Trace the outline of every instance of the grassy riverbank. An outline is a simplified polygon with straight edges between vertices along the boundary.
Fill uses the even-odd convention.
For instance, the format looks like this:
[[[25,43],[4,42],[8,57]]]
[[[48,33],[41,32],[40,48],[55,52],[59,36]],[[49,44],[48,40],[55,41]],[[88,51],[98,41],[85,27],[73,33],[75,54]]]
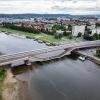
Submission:
[[[0,31],[10,32],[19,34],[20,35],[24,35],[30,37],[34,39],[38,39],[49,43],[56,44],[57,44],[66,40],[70,38],[67,36],[65,36],[61,39],[54,39],[56,38],[52,35],[42,34],[38,34],[26,32],[20,31],[18,30],[14,30],[9,28],[0,27]]]
[[[96,55],[93,56],[100,60],[100,57]]]
[[[4,70],[0,69],[0,100],[4,100],[2,98],[3,86],[3,82],[6,76],[6,70]]]

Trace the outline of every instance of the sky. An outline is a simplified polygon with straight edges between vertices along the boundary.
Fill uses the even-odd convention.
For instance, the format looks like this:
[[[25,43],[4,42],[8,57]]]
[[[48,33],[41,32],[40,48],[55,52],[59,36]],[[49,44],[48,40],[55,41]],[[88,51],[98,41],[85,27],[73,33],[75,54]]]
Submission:
[[[6,14],[14,14],[29,13],[44,14],[76,14],[80,15],[89,14],[100,14],[100,0],[0,0],[0,13],[4,14],[8,13]]]

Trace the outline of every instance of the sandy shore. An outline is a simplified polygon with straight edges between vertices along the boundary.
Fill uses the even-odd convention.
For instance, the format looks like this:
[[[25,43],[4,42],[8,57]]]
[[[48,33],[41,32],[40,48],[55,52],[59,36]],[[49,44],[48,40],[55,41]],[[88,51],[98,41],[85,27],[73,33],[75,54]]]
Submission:
[[[10,68],[7,72],[7,76],[5,80],[4,81],[4,87],[2,95],[3,95],[3,99],[6,100],[31,100],[29,95],[28,92],[28,86],[27,82],[19,81],[14,78],[12,72],[11,74]]]

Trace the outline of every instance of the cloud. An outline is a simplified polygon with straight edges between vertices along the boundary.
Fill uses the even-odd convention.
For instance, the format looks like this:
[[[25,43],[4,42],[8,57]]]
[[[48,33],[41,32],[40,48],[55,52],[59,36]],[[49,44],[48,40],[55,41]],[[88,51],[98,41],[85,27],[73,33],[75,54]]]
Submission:
[[[74,14],[85,14],[96,13],[100,13],[100,0],[0,0],[0,13],[62,13],[67,14],[65,13]]]

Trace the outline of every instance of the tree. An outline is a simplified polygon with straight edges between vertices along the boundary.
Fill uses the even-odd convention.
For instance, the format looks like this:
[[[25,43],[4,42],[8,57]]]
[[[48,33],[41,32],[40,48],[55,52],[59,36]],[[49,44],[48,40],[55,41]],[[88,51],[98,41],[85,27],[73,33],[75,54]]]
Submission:
[[[98,35],[99,41],[100,39],[100,32]]]
[[[97,48],[96,52],[96,56],[100,57],[100,48]]]
[[[69,29],[67,30],[72,31],[72,27],[69,23],[68,28]]]
[[[61,39],[63,35],[61,34],[59,34],[55,33],[54,35],[55,39]]]
[[[87,24],[85,27],[85,31],[87,31],[88,27],[87,29]]]
[[[69,35],[68,38],[71,39],[74,37],[71,35]]]
[[[63,31],[67,29],[63,26],[61,25],[54,25],[52,28],[52,30],[56,31],[57,30],[63,30]]]
[[[99,38],[99,34],[95,33],[93,35],[93,39],[96,40],[100,39]]]
[[[2,25],[4,26],[2,27],[10,28],[11,29],[18,30],[26,32],[39,34],[40,32],[40,30],[31,28],[32,27],[26,27],[22,24],[21,26],[16,26],[16,25],[12,23],[8,23],[4,22]]]
[[[67,32],[65,30],[63,33],[64,36],[67,36]]]
[[[92,37],[89,33],[85,32],[83,36],[84,39],[87,40],[92,41],[93,39],[93,35]]]
[[[86,27],[90,25],[87,24],[85,28],[85,32],[83,36],[83,37],[85,40],[89,40],[92,41],[93,39],[92,33],[91,29],[90,29]]]
[[[68,31],[64,31],[63,34],[65,36],[67,36],[72,35],[72,32]]]
[[[81,37],[82,35],[82,33],[80,31],[77,36],[77,37]]]
[[[100,23],[96,23],[96,27],[100,27]]]

